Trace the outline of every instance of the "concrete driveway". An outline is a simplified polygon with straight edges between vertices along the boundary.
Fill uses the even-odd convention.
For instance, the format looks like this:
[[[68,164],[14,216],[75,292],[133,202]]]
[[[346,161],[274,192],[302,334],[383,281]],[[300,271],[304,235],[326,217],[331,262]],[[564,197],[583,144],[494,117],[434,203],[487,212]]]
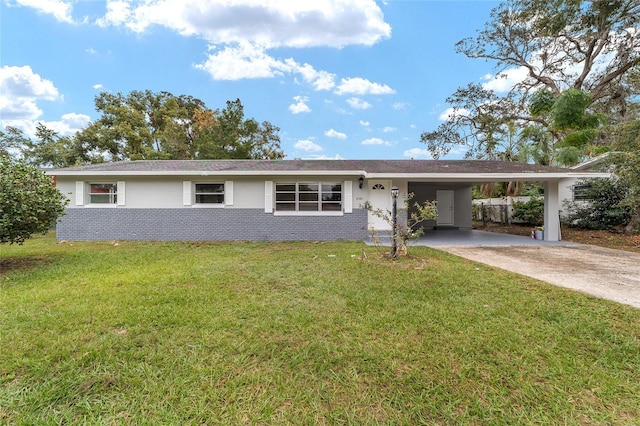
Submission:
[[[411,245],[427,246],[446,251],[458,256],[541,280],[555,285],[579,291],[601,298],[610,300],[640,308],[640,254],[562,241],[555,242],[536,240],[521,236],[474,230],[444,230],[440,231],[427,231],[419,241],[412,241]],[[391,245],[388,237],[381,245]]]
[[[458,256],[541,280],[559,286],[579,291],[601,298],[610,300],[640,308],[640,254],[580,244],[562,245],[549,245],[505,246],[488,246],[438,245],[437,248]]]

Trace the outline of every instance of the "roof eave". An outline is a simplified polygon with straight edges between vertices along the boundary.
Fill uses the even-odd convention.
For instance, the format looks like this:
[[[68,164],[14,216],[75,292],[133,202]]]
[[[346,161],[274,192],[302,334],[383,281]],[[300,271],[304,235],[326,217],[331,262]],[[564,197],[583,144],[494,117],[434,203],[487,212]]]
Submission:
[[[72,171],[63,169],[47,171],[46,174],[52,176],[98,176],[102,177],[131,176],[214,176],[362,176],[368,179],[396,179],[419,180],[437,182],[484,182],[507,181],[529,181],[594,178],[608,178],[612,174],[603,172],[587,172],[581,171],[561,172],[485,173],[368,173],[362,170],[310,170],[306,171],[296,170],[279,171],[267,170],[243,171],[153,171],[86,171],[78,170]]]
[[[302,175],[307,176],[365,176],[366,172],[359,170],[317,170],[305,171],[295,170],[279,171],[267,170],[245,171],[84,171],[78,170],[72,171],[66,170],[54,170],[45,172],[47,175],[54,176],[152,176],[156,177],[159,176],[298,176]]]
[[[610,177],[610,173],[596,172],[544,172],[506,173],[503,172],[499,173],[395,173],[369,173],[365,175],[368,179],[398,179],[419,180],[456,182],[485,182],[508,181],[528,181],[551,180],[574,179],[597,178],[605,178]]]

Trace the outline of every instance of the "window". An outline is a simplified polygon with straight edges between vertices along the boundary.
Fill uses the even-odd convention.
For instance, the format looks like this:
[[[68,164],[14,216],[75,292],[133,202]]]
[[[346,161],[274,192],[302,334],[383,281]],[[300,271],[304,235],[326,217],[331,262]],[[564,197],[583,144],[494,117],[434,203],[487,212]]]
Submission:
[[[225,195],[224,191],[225,187],[224,183],[195,183],[195,204],[223,204],[225,200]]]
[[[117,204],[117,198],[118,188],[116,183],[89,183],[89,200],[90,204]]]
[[[276,207],[276,211],[307,212],[342,212],[342,183],[276,183],[276,198],[275,203]]]
[[[590,200],[591,198],[590,189],[591,191],[591,184],[578,184],[573,187],[573,200],[576,201],[583,201]]]

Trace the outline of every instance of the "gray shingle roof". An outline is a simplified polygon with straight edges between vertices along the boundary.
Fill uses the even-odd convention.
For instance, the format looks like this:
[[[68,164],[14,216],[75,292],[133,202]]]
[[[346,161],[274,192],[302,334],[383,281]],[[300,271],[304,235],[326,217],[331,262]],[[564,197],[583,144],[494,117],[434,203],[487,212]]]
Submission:
[[[436,174],[440,173],[455,174],[559,173],[569,173],[570,169],[559,168],[512,162],[472,160],[183,160],[152,160],[148,161],[126,161],[97,164],[50,170],[48,174],[74,174],[104,172],[111,174],[119,172],[125,173],[148,174],[189,172],[252,173],[261,172],[266,174],[284,172],[330,172],[392,174]]]

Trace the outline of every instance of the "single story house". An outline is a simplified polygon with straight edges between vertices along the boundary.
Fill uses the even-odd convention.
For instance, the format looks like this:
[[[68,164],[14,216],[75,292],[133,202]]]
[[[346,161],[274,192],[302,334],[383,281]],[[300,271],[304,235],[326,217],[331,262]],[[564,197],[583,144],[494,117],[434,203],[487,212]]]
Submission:
[[[220,160],[168,161],[124,161],[48,170],[59,190],[70,199],[66,214],[57,224],[57,239],[62,240],[232,240],[268,241],[291,240],[366,240],[371,227],[379,231],[389,230],[389,225],[367,211],[363,206],[367,201],[375,208],[392,209],[391,187],[397,187],[400,193],[399,206],[403,206],[403,197],[413,192],[415,201],[438,200],[438,219],[427,225],[427,230],[443,227],[470,229],[472,217],[471,187],[480,183],[518,180],[543,182],[545,189],[545,233],[548,240],[559,240],[559,182],[569,178],[602,177],[606,174],[509,162],[464,160]]]

